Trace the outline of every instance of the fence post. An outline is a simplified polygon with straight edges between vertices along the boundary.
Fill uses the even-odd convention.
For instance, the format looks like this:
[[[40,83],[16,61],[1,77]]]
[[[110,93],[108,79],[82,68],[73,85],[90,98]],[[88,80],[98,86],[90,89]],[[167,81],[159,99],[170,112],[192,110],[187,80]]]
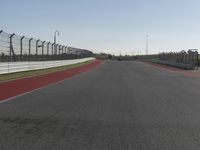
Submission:
[[[60,55],[61,46],[60,44],[58,48],[59,52],[58,54]]]
[[[184,63],[184,55],[183,51],[180,52],[181,56],[180,59],[180,63]]]
[[[2,61],[5,62],[5,55],[2,51]]]
[[[197,58],[196,62],[197,60],[197,70],[199,70],[199,54],[197,50],[196,52]]]
[[[44,45],[46,41],[43,41],[42,44],[42,59],[44,59]]]
[[[65,46],[65,54],[67,54],[67,46]]]
[[[58,44],[55,44],[54,48],[55,46],[54,51],[54,55],[57,55],[57,48]]]
[[[14,33],[10,35],[10,59],[11,63],[13,58],[14,60],[15,62],[16,60],[15,55],[12,43],[12,40],[15,34]],[[13,54],[13,57],[12,56]]]
[[[3,57],[4,54],[2,52],[3,63],[4,61],[4,55]],[[4,30],[0,30],[0,35],[3,31]]]
[[[34,39],[32,38],[30,39],[29,40],[29,61],[31,61],[31,41]]]
[[[47,45],[47,55],[49,55],[49,48],[50,42],[48,42]]]
[[[67,53],[69,56],[70,52],[70,47],[67,47]]]
[[[48,42],[47,45],[47,61],[49,58],[49,48],[50,42]]]
[[[193,51],[192,53],[192,63],[194,70],[195,68],[195,56]]]
[[[57,54],[57,50],[58,44],[55,44],[54,53],[56,56]]]
[[[38,61],[38,46],[39,48],[38,44],[40,40],[39,38],[36,42],[36,58]]]
[[[191,64],[191,55],[190,51],[188,51],[189,57],[189,64]]]
[[[175,55],[176,57],[175,62],[176,64],[179,60],[179,53],[177,52],[176,51]]]
[[[22,61],[22,57],[23,49],[23,40],[25,37],[26,36],[22,36],[20,40],[20,61]]]
[[[64,50],[65,46],[62,46],[62,54],[64,54]]]
[[[52,55],[54,55],[54,51],[55,45],[54,47],[55,43],[53,43],[52,46]]]

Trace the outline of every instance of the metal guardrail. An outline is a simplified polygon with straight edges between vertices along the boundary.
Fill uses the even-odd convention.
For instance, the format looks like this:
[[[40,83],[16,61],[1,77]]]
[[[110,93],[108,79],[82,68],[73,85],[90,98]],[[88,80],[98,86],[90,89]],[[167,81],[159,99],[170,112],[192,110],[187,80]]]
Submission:
[[[94,60],[96,58],[91,57],[90,58],[86,58],[70,60],[65,60],[49,61],[37,61],[21,62],[6,62],[0,63],[0,74],[4,74],[17,72],[33,70],[44,69],[49,68],[62,66],[67,65],[75,64],[85,62],[90,60]]]
[[[2,30],[0,30],[0,62],[6,62],[27,61],[34,61],[55,60],[62,60],[80,58],[90,57],[94,54],[92,52],[88,50],[71,47],[59,44],[43,41],[38,39],[30,38],[24,36],[20,36],[15,34],[11,34],[7,33]]]

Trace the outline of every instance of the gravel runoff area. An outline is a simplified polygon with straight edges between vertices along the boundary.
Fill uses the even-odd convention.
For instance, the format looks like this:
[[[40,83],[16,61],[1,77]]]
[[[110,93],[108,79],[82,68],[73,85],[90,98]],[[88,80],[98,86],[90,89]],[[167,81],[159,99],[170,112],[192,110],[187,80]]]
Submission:
[[[196,150],[200,149],[200,78],[188,76],[184,74],[152,66],[151,65],[132,61],[123,62],[113,61],[106,61],[106,62],[89,71],[25,95],[16,98],[0,105],[0,149],[3,150]]]

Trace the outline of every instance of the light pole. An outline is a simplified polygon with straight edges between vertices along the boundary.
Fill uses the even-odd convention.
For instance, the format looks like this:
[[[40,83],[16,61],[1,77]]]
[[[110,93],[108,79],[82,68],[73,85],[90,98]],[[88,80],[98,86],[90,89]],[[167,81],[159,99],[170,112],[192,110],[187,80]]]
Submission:
[[[61,35],[58,33],[60,32],[56,30],[54,33],[54,42],[56,45],[56,40],[57,36]]]
[[[57,51],[56,43],[57,37],[58,36],[60,35],[58,30],[57,29],[54,33],[54,45],[55,43],[54,51]]]

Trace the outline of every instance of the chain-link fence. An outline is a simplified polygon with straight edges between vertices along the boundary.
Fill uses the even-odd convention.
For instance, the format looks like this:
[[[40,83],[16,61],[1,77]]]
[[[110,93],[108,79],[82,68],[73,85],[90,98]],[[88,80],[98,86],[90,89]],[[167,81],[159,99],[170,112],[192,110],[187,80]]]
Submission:
[[[174,52],[164,53],[160,53],[159,56],[159,60],[164,61],[170,62],[173,63],[188,64],[192,65],[193,67],[194,68],[198,66],[199,66],[199,58],[198,51],[195,49],[190,49],[192,50],[188,50],[187,52],[183,50],[184,51],[178,52]]]
[[[23,36],[15,35],[14,33],[12,34],[7,33],[1,30],[0,33],[0,62],[5,62],[26,61],[38,61],[57,60],[61,60],[72,59],[90,57],[94,54],[91,51],[87,50],[70,47],[54,43],[38,40],[31,38],[30,38]]]

